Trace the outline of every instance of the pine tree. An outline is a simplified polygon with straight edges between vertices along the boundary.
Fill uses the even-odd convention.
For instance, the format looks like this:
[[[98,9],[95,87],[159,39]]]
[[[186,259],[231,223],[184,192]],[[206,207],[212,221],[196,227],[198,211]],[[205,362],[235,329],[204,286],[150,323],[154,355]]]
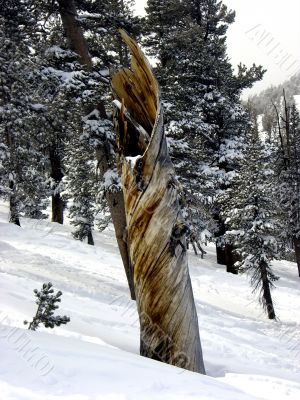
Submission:
[[[52,221],[63,224],[65,203],[62,194],[65,190],[64,177],[66,172],[65,161],[67,150],[70,146],[72,137],[79,134],[81,125],[81,109],[85,101],[85,96],[89,77],[82,69],[80,65],[77,61],[77,56],[67,48],[64,38],[58,36],[55,32],[50,34],[48,40],[40,51],[43,55],[43,65],[40,69],[39,73],[41,82],[39,96],[43,96],[43,108],[40,116],[44,121],[44,129],[45,145],[48,156],[48,172],[50,184],[52,200]]]
[[[228,231],[226,235],[233,244],[240,260],[238,263],[239,271],[249,274],[254,291],[259,291],[260,302],[268,315],[269,319],[275,319],[276,315],[271,295],[271,289],[278,278],[272,270],[271,262],[280,257],[282,249],[281,236],[283,227],[280,221],[280,208],[274,195],[274,172],[270,164],[270,152],[261,141],[255,127],[250,134],[247,145],[247,151],[241,167],[240,174],[235,180],[235,185],[231,188],[235,193],[227,207],[226,213],[227,218],[226,222]]]
[[[291,115],[290,122],[291,126],[290,130],[291,134],[291,183],[292,191],[291,202],[290,219],[292,230],[292,235],[295,251],[299,277],[300,277],[300,116],[295,104],[293,104],[291,108]]]
[[[52,221],[63,223],[65,205],[62,194],[65,190],[67,168],[75,172],[77,161],[75,157],[72,161],[67,157],[70,153],[71,138],[75,135],[77,139],[83,136],[93,151],[90,155],[90,163],[96,155],[97,165],[97,172],[105,189],[105,203],[102,197],[97,209],[103,206],[102,211],[106,211],[108,205],[111,213],[122,258],[128,277],[129,273],[127,245],[124,236],[126,226],[123,197],[119,182],[115,182],[116,170],[115,137],[113,130],[109,70],[118,67],[121,61],[126,63],[126,50],[121,47],[117,29],[123,26],[129,31],[139,29],[138,19],[133,17],[130,8],[130,1],[122,0],[111,2],[99,2],[64,0],[49,2],[38,0],[32,3],[26,2],[26,10],[33,16],[34,32],[36,41],[32,48],[37,67],[34,71],[34,85],[35,111],[39,122],[38,127],[46,161],[46,165],[43,171],[46,175],[44,182],[48,181],[52,198]],[[7,148],[1,146],[1,159],[6,159]],[[84,154],[85,143],[81,143],[77,141]],[[134,289],[131,283],[131,294],[134,299]],[[75,194],[70,191],[69,195],[74,198]],[[82,211],[85,206],[77,208]],[[71,184],[67,190],[72,190]],[[88,187],[90,193],[92,188]]]
[[[87,36],[88,45],[91,56],[96,58],[96,63],[102,69],[116,67],[122,65],[128,65],[128,53],[126,48],[120,38],[118,29],[123,28],[135,37],[139,34],[140,26],[139,19],[133,16],[133,0],[106,0],[99,2],[93,2],[84,0],[80,0],[76,2],[77,11],[80,16],[79,20],[82,27]]]
[[[61,302],[62,291],[58,291],[55,295],[54,292],[53,286],[51,282],[47,283],[44,283],[40,291],[36,289],[34,290],[34,294],[37,299],[36,303],[38,306],[36,313],[29,325],[28,329],[31,330],[36,331],[40,324],[42,324],[47,328],[53,328],[60,325],[70,323],[70,318],[66,316],[54,315],[54,311],[60,307],[56,304]],[[24,324],[27,325],[29,321],[24,321]]]
[[[194,0],[182,2],[178,0],[171,0],[167,2],[155,0],[148,0],[146,27],[147,36],[145,43],[150,53],[158,58],[157,73],[161,84],[166,116],[166,127],[171,143],[171,152],[177,173],[183,184],[187,205],[198,203],[198,209],[209,209],[215,221],[215,232],[217,238],[218,262],[226,264],[225,254],[222,250],[224,244],[223,235],[225,231],[224,221],[220,215],[220,202],[223,202],[235,172],[238,168],[244,145],[243,138],[249,127],[249,119],[241,105],[239,97],[244,88],[251,87],[254,82],[262,78],[263,68],[254,66],[247,70],[242,64],[235,75],[226,54],[226,33],[229,25],[233,23],[235,14],[219,1],[213,0]],[[205,210],[198,214],[203,215]],[[199,225],[204,223],[199,220]]]
[[[278,176],[277,187],[277,191],[284,216],[285,222],[285,232],[287,247],[294,247],[298,269],[299,277],[300,275],[300,185],[300,119],[299,112],[294,102],[288,103],[284,91],[280,108],[275,106],[277,121],[277,127],[276,134],[277,140],[275,143],[277,146],[277,170]]]
[[[131,32],[138,32],[138,19],[133,16],[131,9],[132,1],[117,0],[100,2],[77,1],[76,4],[72,1],[58,0],[58,10],[54,8],[53,12],[60,14],[67,38],[71,49],[81,55],[88,51],[89,55],[84,58],[88,58],[83,67],[89,78],[85,83],[81,101],[82,109],[81,126],[75,139],[76,149],[72,150],[73,144],[71,144],[71,149],[67,151],[69,171],[76,171],[77,166],[82,163],[82,153],[85,161],[91,165],[96,155],[98,168],[102,186],[108,192],[115,191],[116,186],[113,182],[109,186],[105,180],[105,173],[111,170],[111,176],[116,170],[115,140],[111,118],[112,116],[109,80],[109,71],[116,68],[122,64],[128,64],[128,56],[127,51],[121,41],[117,30],[122,27]],[[68,190],[70,197],[77,198],[76,207],[72,207],[71,216],[75,225],[83,218],[82,211],[86,210],[86,218],[91,222],[91,212],[88,211],[86,202],[91,193],[95,191],[93,187],[86,185],[94,183],[93,179],[85,179],[86,197],[78,195],[77,191],[80,186],[81,179],[75,183],[74,177],[68,180]],[[68,36],[68,6],[79,16],[75,19],[81,30],[85,33],[86,43],[77,48],[75,37]],[[100,206],[107,207],[102,198],[101,204],[97,205],[98,211]],[[76,218],[76,210],[82,210]],[[83,170],[79,175],[83,178]],[[119,192],[121,185],[117,185]],[[85,203],[80,205],[81,200]]]
[[[66,182],[66,186],[68,194],[72,202],[69,211],[69,216],[74,227],[73,234],[74,238],[82,241],[86,239],[90,245],[94,244],[93,236],[92,232],[94,227],[94,223],[97,194],[99,183],[96,176],[96,164],[93,160],[93,149],[87,144],[84,146],[83,138],[78,138],[75,136],[71,141],[66,157],[66,160],[68,168]]]
[[[2,155],[2,169],[0,178],[2,189],[2,194],[9,200],[10,208],[10,221],[20,226],[20,217],[21,211],[27,216],[35,218],[44,218],[43,210],[47,207],[47,189],[43,174],[45,166],[45,158],[43,152],[43,144],[40,140],[39,126],[36,124],[35,101],[33,94],[34,90],[31,79],[35,64],[33,55],[35,28],[35,20],[28,2],[19,0],[20,1],[8,1],[0,5],[0,34],[1,38],[0,73],[1,80],[0,111],[1,125],[0,132]]]

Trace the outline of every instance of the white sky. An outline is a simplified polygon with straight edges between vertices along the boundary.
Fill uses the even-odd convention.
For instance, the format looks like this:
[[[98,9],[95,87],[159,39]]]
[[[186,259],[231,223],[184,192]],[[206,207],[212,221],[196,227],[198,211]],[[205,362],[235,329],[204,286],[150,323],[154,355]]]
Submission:
[[[262,66],[268,70],[263,81],[256,84],[251,92],[257,92],[271,85],[280,83],[287,79],[294,74],[300,71],[300,0],[222,0],[228,7],[236,11],[236,22],[229,28],[228,35],[228,54],[234,66],[241,62],[250,67],[253,63],[264,65]],[[136,0],[136,9],[139,14],[143,13],[146,0]]]

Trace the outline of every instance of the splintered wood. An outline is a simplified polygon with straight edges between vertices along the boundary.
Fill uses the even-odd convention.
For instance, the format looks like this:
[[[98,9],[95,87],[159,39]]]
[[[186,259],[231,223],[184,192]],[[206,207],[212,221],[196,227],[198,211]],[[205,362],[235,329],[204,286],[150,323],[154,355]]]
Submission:
[[[163,116],[158,85],[147,60],[138,46],[125,32],[121,31],[122,38],[132,52],[131,69],[124,68],[112,77],[112,86],[115,99],[115,125],[117,130],[122,182],[125,206],[127,227],[127,236],[134,276],[134,284],[141,329],[140,351],[141,355],[193,371],[205,373],[199,334],[198,322],[189,274],[185,244],[186,227],[181,217],[174,169],[169,155],[163,127]]]
[[[122,29],[120,32],[123,39],[130,49],[132,53],[131,69],[125,68],[121,70],[112,77],[112,85],[115,96],[120,99],[123,99],[125,104],[133,119],[140,125],[150,134],[154,125],[156,117],[158,100],[158,84],[151,71],[150,65],[136,43]]]

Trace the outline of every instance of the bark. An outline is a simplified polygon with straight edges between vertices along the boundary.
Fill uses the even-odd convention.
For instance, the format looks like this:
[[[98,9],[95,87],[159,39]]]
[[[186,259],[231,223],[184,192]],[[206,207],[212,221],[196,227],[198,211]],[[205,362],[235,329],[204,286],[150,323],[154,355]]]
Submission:
[[[120,253],[123,263],[125,270],[126,275],[132,300],[136,299],[134,283],[132,265],[130,261],[129,252],[126,234],[126,220],[124,204],[123,192],[120,191],[115,193],[108,193],[106,197],[108,203],[112,218],[115,229],[115,233]]]
[[[217,263],[221,265],[226,265],[226,255],[225,246],[223,246],[220,242],[219,237],[222,237],[225,233],[226,232],[225,225],[224,221],[221,218],[219,214],[214,215],[214,219],[216,222],[218,226],[218,230],[216,234],[215,233],[216,241],[216,249]]]
[[[280,120],[280,115],[277,107],[272,101],[273,106],[275,110],[277,122],[278,131],[280,140],[281,147],[280,147],[284,164],[284,169],[287,170],[289,162],[286,152],[282,130]]]
[[[198,255],[197,248],[197,246],[201,254],[201,259],[203,259],[204,255],[207,254],[206,251],[204,251],[199,241],[197,240],[192,240],[188,239],[187,242],[187,250],[189,247],[189,243],[191,243],[194,251],[195,255]]]
[[[133,275],[133,271],[131,262],[129,254],[129,250],[127,240],[127,230],[125,210],[124,203],[123,191],[113,192],[107,190],[105,193],[106,200],[109,208],[113,223],[118,246],[124,267],[129,287],[131,297],[132,301],[136,299],[134,285]],[[102,146],[97,149],[96,154],[97,152],[98,168],[102,177],[103,177],[105,172],[109,169],[109,150]]]
[[[266,267],[263,263],[261,266],[262,271],[261,275],[262,279],[262,284],[263,294],[262,292],[264,303],[264,308],[266,309],[268,316],[268,318],[272,320],[277,318],[276,317],[276,316],[272,299],[271,294],[270,285],[269,281],[267,277]]]
[[[217,263],[221,265],[226,265],[226,256],[225,247],[221,247],[217,242],[216,247]]]
[[[294,244],[296,259],[297,264],[298,268],[298,273],[300,278],[300,238],[294,238]]]
[[[19,203],[17,197],[14,192],[14,182],[12,181],[9,182],[9,187],[11,191],[11,194],[9,198],[10,214],[10,220],[9,222],[14,224],[18,226],[21,226],[20,222],[19,209]]]
[[[88,242],[89,245],[94,245],[94,241],[92,233],[92,232],[91,228],[88,233],[88,238],[87,236]]]
[[[238,270],[235,265],[235,264],[238,260],[238,256],[234,253],[234,248],[232,245],[228,244],[226,244],[225,247],[226,266],[226,271],[229,273],[236,274],[236,275],[238,274]]]
[[[63,224],[63,223],[64,203],[59,193],[52,195],[52,222],[57,222],[55,223]]]
[[[234,252],[234,247],[230,244],[226,244],[222,247],[217,241],[216,246],[217,263],[221,265],[226,265],[226,272],[234,274],[238,274],[238,271],[234,264],[238,261],[238,257]]]
[[[80,62],[88,72],[92,69],[92,61],[88,49],[88,45],[81,28],[77,20],[77,12],[74,0],[58,0],[60,14],[66,36],[69,42],[70,48],[78,54]],[[124,267],[128,282],[131,298],[131,299],[135,300],[135,294],[134,289],[132,268],[129,256],[128,246],[126,240],[126,220],[125,215],[123,194],[122,192],[114,193],[106,191],[106,198],[112,218],[118,245]],[[110,169],[110,160],[111,156],[110,151],[105,144],[96,150],[96,154],[98,163],[98,167],[100,171],[100,178],[102,178],[107,170]],[[95,107],[98,109],[101,118],[108,119],[104,104],[100,103]]]
[[[195,255],[198,255],[196,247],[194,242],[192,242],[192,245]]]
[[[203,260],[204,255],[207,254],[205,250],[203,249],[198,240],[196,242],[198,248],[201,253],[201,257]]]
[[[87,70],[92,70],[92,62],[91,57],[88,50],[88,46],[84,36],[83,32],[79,23],[77,19],[77,13],[76,6],[74,0],[58,0],[59,8],[60,15],[67,39],[68,39],[70,48],[78,54],[80,63],[85,66]]]
[[[21,226],[20,221],[19,206],[19,202],[18,197],[15,191],[15,183],[14,178],[9,178],[9,184],[10,194],[9,199],[10,217],[9,222],[14,224],[18,226]],[[7,145],[11,152],[12,150],[13,152],[12,141],[12,137],[10,133],[8,128],[6,127],[5,131],[6,135]]]
[[[123,69],[113,76],[112,85],[118,110],[117,117],[118,142],[122,172],[122,182],[124,196],[130,254],[134,267],[134,280],[140,324],[140,353],[144,356],[196,372],[205,373],[199,334],[198,321],[187,263],[186,238],[187,229],[181,217],[177,186],[174,183],[175,172],[169,156],[163,129],[163,114],[159,97],[159,89],[148,62],[134,41],[123,31],[120,31],[132,54],[131,69]]]
[[[50,159],[51,171],[50,175],[55,183],[56,187],[59,186],[64,176],[60,152],[57,146],[53,145],[50,149],[49,153]],[[52,222],[56,222],[63,225],[64,209],[64,203],[60,194],[59,189],[52,194]]]

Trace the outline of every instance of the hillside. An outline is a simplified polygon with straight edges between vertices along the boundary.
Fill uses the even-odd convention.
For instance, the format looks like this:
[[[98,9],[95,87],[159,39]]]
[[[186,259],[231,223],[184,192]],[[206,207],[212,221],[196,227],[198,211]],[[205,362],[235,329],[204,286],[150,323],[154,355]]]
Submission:
[[[275,85],[268,88],[264,90],[260,93],[256,95],[251,96],[250,99],[254,105],[258,114],[263,114],[272,106],[272,102],[277,103],[279,102],[282,96],[284,89],[286,94],[287,100],[291,101],[294,97],[300,95],[300,73],[295,75],[294,75],[288,80],[279,85]]]
[[[217,400],[283,399],[296,400],[300,395],[300,325],[299,320],[300,298],[300,287],[295,264],[286,262],[276,262],[275,269],[281,278],[273,295],[280,321],[276,323],[268,321],[261,311],[248,285],[246,276],[235,276],[225,273],[223,267],[216,265],[213,245],[207,246],[208,254],[203,261],[190,253],[190,269],[198,313],[204,357],[208,376],[202,376],[140,357],[138,319],[134,302],[130,301],[124,273],[122,269],[112,230],[96,235],[96,247],[72,240],[69,227],[44,221],[22,220],[23,229],[7,223],[7,207],[2,202],[0,210],[0,254],[1,352],[3,361],[0,368],[1,399],[9,400],[62,399],[78,400],[95,399],[119,400],[130,399],[202,399]],[[56,288],[63,291],[60,313],[70,315],[70,324],[51,330],[41,329],[36,332],[26,331],[23,324],[24,319],[31,319],[35,311],[33,289],[50,280]]]

